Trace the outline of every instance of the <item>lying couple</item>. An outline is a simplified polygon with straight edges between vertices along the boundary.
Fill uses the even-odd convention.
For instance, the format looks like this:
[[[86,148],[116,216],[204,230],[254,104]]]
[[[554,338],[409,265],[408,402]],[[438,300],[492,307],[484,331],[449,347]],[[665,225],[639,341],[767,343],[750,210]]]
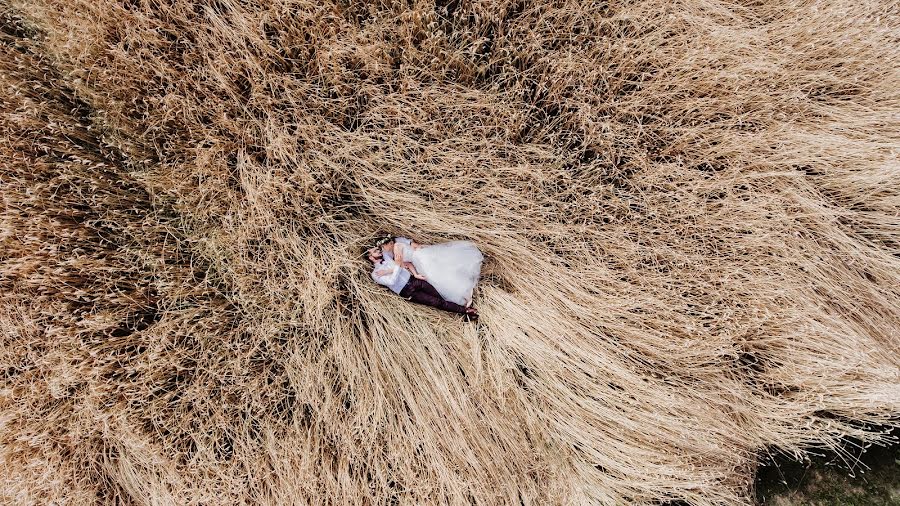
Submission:
[[[455,241],[432,245],[421,245],[407,238],[398,237],[383,239],[366,252],[373,265],[372,277],[375,282],[386,287],[402,297],[413,302],[464,315],[472,319],[477,319],[477,311],[472,305],[472,295],[479,278],[483,255],[474,244],[468,241]]]

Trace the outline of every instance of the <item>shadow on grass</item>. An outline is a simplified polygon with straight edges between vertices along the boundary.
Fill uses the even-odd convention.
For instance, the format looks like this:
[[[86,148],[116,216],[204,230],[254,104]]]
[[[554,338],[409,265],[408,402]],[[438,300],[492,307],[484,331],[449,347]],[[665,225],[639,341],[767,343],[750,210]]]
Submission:
[[[900,506],[900,443],[887,447],[871,447],[856,460],[845,463],[833,453],[804,462],[797,462],[783,457],[760,467],[756,481],[756,500],[759,505],[785,506],[804,505],[833,506]],[[900,432],[896,430],[892,433],[897,436]]]

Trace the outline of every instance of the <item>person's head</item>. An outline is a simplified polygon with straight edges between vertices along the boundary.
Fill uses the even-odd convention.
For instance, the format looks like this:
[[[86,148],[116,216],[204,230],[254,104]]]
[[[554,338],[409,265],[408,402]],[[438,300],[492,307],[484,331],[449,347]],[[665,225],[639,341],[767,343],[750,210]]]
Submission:
[[[375,264],[382,260],[383,256],[381,249],[377,247],[374,247],[367,250],[367,256],[369,260],[372,264]]]
[[[394,239],[393,237],[385,237],[376,242],[375,246],[379,251],[384,252],[388,252],[393,253]]]

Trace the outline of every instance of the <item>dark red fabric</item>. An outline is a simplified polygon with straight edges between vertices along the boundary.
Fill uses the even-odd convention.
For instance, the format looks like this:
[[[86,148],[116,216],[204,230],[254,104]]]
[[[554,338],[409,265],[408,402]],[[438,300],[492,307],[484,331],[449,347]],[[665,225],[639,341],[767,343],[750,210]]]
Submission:
[[[399,295],[415,303],[429,306],[446,311],[462,314],[466,314],[466,307],[443,299],[434,287],[426,281],[412,277],[402,290]]]

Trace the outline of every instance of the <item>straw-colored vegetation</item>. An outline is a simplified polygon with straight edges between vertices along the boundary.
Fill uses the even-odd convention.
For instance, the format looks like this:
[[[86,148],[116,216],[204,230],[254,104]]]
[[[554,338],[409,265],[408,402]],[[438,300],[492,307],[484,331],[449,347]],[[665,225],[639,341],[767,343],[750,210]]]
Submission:
[[[0,69],[0,372],[0,503],[211,504],[730,504],[751,502],[755,464],[769,453],[882,441],[900,409],[900,8],[893,1],[516,1],[106,0],[1,0]],[[483,317],[477,325],[397,299],[370,282],[361,250],[382,232],[410,235],[425,243],[463,237],[479,243],[487,258],[476,302]]]

